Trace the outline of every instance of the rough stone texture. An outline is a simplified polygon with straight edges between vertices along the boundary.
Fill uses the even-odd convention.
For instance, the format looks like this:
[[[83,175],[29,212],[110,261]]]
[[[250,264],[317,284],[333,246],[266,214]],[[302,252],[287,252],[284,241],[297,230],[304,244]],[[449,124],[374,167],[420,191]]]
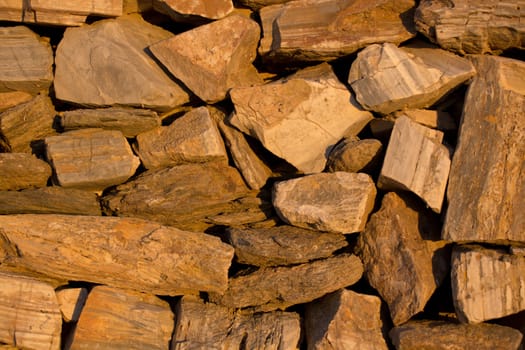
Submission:
[[[233,255],[233,248],[210,235],[183,231],[135,218],[55,215],[35,215],[28,214],[2,216],[0,222],[0,267],[9,266],[24,268],[56,278],[97,283],[162,295],[177,295],[202,291],[214,291],[220,293],[226,289],[228,281],[227,274]]]
[[[32,9],[32,2],[28,3],[20,0],[3,0],[0,6],[0,20],[5,21],[9,21],[49,25],[74,26],[81,26],[86,20],[88,15],[80,15],[54,11],[54,7],[61,4],[63,2],[48,1],[49,8],[50,11],[36,11]],[[86,1],[82,4],[90,4],[90,1]]]
[[[153,0],[123,0],[123,14],[140,13],[147,12],[153,9]]]
[[[442,132],[425,127],[413,121],[409,117],[402,116],[396,120],[389,142],[378,181],[378,187],[383,189],[411,191],[421,198],[434,211],[440,214],[445,194],[451,161],[449,151],[441,142],[443,136]]]
[[[217,126],[206,107],[201,107],[192,110],[165,127],[161,126],[146,132],[139,134],[134,148],[141,160],[143,165],[148,169],[153,169],[176,165],[183,163],[194,162],[203,162],[217,160],[221,160],[227,163],[228,158],[224,144]]]
[[[373,43],[390,42],[398,44],[416,35],[412,17],[414,10],[415,2],[411,0],[394,1],[390,0],[357,1],[331,0],[300,0],[283,4],[265,7],[260,10],[261,21],[264,33],[259,50],[260,54],[267,59],[281,61],[285,61],[290,59],[308,61],[330,60],[353,53],[364,47]]]
[[[383,323],[380,316],[381,300],[376,296],[361,294],[348,290],[342,289],[306,305],[305,330],[308,349],[316,349],[323,350],[334,349],[388,350],[388,348],[382,333]]]
[[[406,108],[425,108],[432,105],[452,90],[475,74],[475,69],[468,60],[443,50],[427,47],[411,47],[399,48],[391,43],[370,45],[359,53],[350,70],[348,81],[355,93],[357,101],[366,109],[385,114]]]
[[[244,264],[259,266],[268,266],[291,265],[310,261],[331,256],[334,251],[335,251],[348,245],[344,236],[339,234],[326,233],[289,226],[279,226],[275,227],[253,229],[245,228],[229,228],[227,232],[228,241],[235,249],[235,254],[237,262]]]
[[[287,161],[299,170],[306,173],[321,172],[326,165],[326,155],[332,146],[338,142],[344,135],[357,135],[372,118],[371,114],[361,109],[345,86],[339,82],[332,69],[327,63],[305,69],[287,78],[260,86],[231,89],[230,94],[236,110],[230,117],[230,123],[245,133],[257,138],[268,150]]]
[[[476,1],[462,0],[442,0],[436,1],[422,0],[415,14],[415,21],[418,31],[445,49],[464,54],[482,54],[486,53],[499,54],[508,49],[514,48],[525,49],[525,25],[523,21],[525,2],[521,0],[508,0],[502,1],[480,0]]]
[[[45,187],[49,178],[51,175],[51,167],[46,162],[26,153],[0,153],[0,191],[5,190],[17,190],[35,187]]]
[[[22,91],[14,91],[10,92],[0,92],[0,113],[15,106],[29,101],[34,97],[30,93]]]
[[[23,91],[35,94],[42,90],[47,90],[53,81],[53,53],[49,44],[41,39],[33,32],[29,28],[22,26],[0,28],[0,92]]]
[[[62,328],[62,320],[56,296],[53,287],[36,279],[0,272],[0,342],[26,349],[39,349],[60,350],[60,336]]]
[[[512,59],[484,56],[472,58],[478,72],[468,90],[459,133],[459,139],[451,167],[447,196],[449,204],[443,232],[443,239],[458,241],[465,240],[487,241],[500,240],[525,241],[525,184],[523,177],[525,145],[525,83],[519,77],[525,76],[525,63]]]
[[[293,0],[237,0],[237,3],[242,4],[242,5],[250,8],[253,10],[258,10],[262,8],[263,7],[278,4],[282,4]]]
[[[344,171],[347,172],[355,173],[359,172],[370,173],[376,170],[380,165],[382,160],[383,150],[382,144],[379,140],[371,139],[366,139],[360,140],[355,137],[349,137],[344,139],[335,146],[330,153],[328,159],[326,169],[330,172]]]
[[[77,322],[79,318],[82,309],[86,301],[88,294],[88,290],[85,288],[65,288],[56,291],[56,294],[62,316],[63,320],[66,322]]]
[[[120,131],[96,129],[84,129],[66,132],[58,136],[47,137],[45,140],[47,157],[53,168],[55,176],[55,180],[60,186],[86,189],[99,190],[124,182],[134,174],[140,163],[139,159],[133,154],[127,141]]]
[[[391,339],[397,350],[418,350],[422,349],[431,350],[447,350],[451,349],[474,350],[516,350],[521,349],[521,341],[523,336],[518,330],[508,327],[501,326],[493,324],[485,324],[473,325],[449,323],[441,321],[420,320],[422,321],[410,321],[403,325],[393,328],[390,332]]]
[[[292,305],[309,302],[324,295],[354,284],[361,278],[363,271],[362,263],[357,256],[349,254],[341,254],[334,257],[289,267],[266,267],[249,274],[230,278],[228,288],[224,294],[210,293],[210,301],[233,308],[255,307],[255,310],[264,311],[279,309],[283,310]]]
[[[203,18],[216,20],[224,17],[231,13],[234,9],[232,0],[216,0],[212,1],[202,0],[189,1],[169,0],[156,0],[153,4],[155,9],[167,14],[177,21],[184,21],[185,18],[188,22],[188,17],[197,16]]]
[[[143,21],[139,15],[129,15],[114,19],[105,20],[78,28],[68,28],[57,49],[55,59],[56,67],[54,85],[58,99],[81,105],[97,107],[122,105],[153,109],[163,111],[188,102],[189,98],[188,94],[168,76],[146,52],[146,48],[153,43],[172,37],[172,33]]]
[[[218,102],[224,99],[231,88],[261,84],[262,80],[258,75],[256,70],[252,63],[256,56],[256,50],[259,39],[260,29],[256,22],[239,15],[233,15],[220,20],[201,26],[152,45],[149,48],[153,54],[173,75],[179,79],[192,91],[205,102],[210,103]]]
[[[371,216],[364,233],[359,236],[357,252],[364,264],[365,275],[371,286],[376,289],[388,305],[393,323],[398,326],[422,310],[433,293],[448,272],[448,250],[444,241],[438,241],[439,235],[439,223],[433,213],[420,207],[417,202],[399,197],[395,192],[389,192],[383,199],[381,209]]]
[[[361,173],[334,172],[309,175],[299,178],[279,182],[274,185],[273,202],[277,214],[286,222],[298,227],[309,228],[324,231],[343,233],[350,233],[362,231],[373,208],[376,194],[376,189],[373,181],[369,175]]]
[[[398,111],[393,113],[393,117],[396,118],[403,116],[410,118],[416,122],[430,128],[436,129],[444,131],[453,131],[457,130],[457,125],[455,121],[449,113],[445,111],[436,110],[414,109],[407,109],[409,110]]]
[[[152,295],[117,289],[105,286],[96,286],[90,293],[75,329],[72,339],[66,348],[70,350],[83,349],[111,349],[120,350],[131,349],[140,350],[144,349],[159,350],[164,350],[168,349],[174,325],[174,316],[168,303]]]

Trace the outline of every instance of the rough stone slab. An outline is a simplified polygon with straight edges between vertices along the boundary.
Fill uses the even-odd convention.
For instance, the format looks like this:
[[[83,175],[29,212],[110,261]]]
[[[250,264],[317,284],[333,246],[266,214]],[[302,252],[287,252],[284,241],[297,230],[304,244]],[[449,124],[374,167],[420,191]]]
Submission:
[[[336,172],[315,174],[275,183],[273,193],[273,203],[276,211],[280,218],[291,225],[323,231],[343,233],[350,233],[362,231],[365,227],[369,215],[373,208],[376,194],[376,188],[373,181],[369,175],[361,173]]]
[[[119,350],[132,349],[139,350],[143,349],[160,350],[168,349],[174,325],[174,317],[169,304],[153,295],[140,293],[103,286],[96,286],[90,292],[75,329],[72,339],[66,348],[70,350],[83,349],[112,349]]]
[[[176,21],[191,21],[191,17],[197,17],[205,19],[217,20],[223,18],[231,13],[234,9],[232,0],[218,0],[212,1],[202,0],[190,1],[168,0],[156,0],[153,4],[155,9],[163,13],[167,13],[169,15]]]
[[[86,301],[88,294],[88,290],[85,288],[65,288],[56,291],[56,294],[62,316],[63,320],[66,322],[77,322],[79,318],[82,309]]]
[[[55,292],[52,286],[38,280],[8,273],[0,272],[0,342],[25,349],[40,349],[59,350],[62,324],[62,320]]]
[[[121,16],[123,7],[122,2],[124,0],[91,0],[79,2],[75,0],[62,0],[58,2],[54,0],[31,0],[30,6],[32,11],[40,12],[38,11],[47,12],[63,12],[80,15],[93,15],[113,17]]]
[[[45,187],[49,178],[51,175],[51,168],[48,163],[33,156],[27,153],[0,153],[0,191],[7,190],[17,190],[35,187]]]
[[[30,93],[22,91],[14,91],[10,92],[0,92],[0,112],[4,111],[11,108],[23,103],[30,101],[34,97]]]
[[[238,0],[237,3],[241,4],[246,7],[248,7],[255,11],[259,10],[263,7],[278,4],[283,4],[293,0]]]
[[[322,172],[326,163],[326,153],[345,135],[357,135],[372,118],[372,114],[361,109],[355,101],[349,90],[340,82],[328,64],[323,64],[300,71],[292,76],[260,86],[231,89],[230,94],[236,110],[230,117],[229,122],[243,132],[256,138],[272,153],[285,160],[301,171],[307,173]]]
[[[204,101],[208,103],[213,103],[224,100],[230,88],[262,84],[262,80],[252,64],[257,54],[256,49],[258,44],[260,31],[258,24],[252,20],[239,15],[232,15],[220,20],[190,30],[163,41],[153,44],[149,48],[153,54],[175,77],[179,79],[193,92]]]
[[[3,0],[0,6],[0,20],[5,21],[9,21],[40,24],[46,25],[77,26],[83,25],[87,18],[87,15],[79,15],[59,12],[33,11],[28,5],[24,6],[24,2],[19,0]]]
[[[475,325],[448,323],[443,321],[439,321],[421,320],[422,321],[410,321],[403,325],[393,328],[390,332],[390,336],[395,347],[399,350],[418,350],[422,349],[433,350],[464,349],[462,350],[516,350],[521,349],[521,341],[523,336],[519,331],[515,329],[494,324],[481,324]]]
[[[387,350],[388,348],[382,333],[383,323],[380,316],[381,308],[381,299],[375,296],[356,293],[350,290],[342,289],[306,305],[305,330],[308,349],[351,349],[374,350]]]
[[[525,76],[525,63],[517,60],[486,56],[477,56],[472,59],[478,72],[467,92],[459,134],[459,139],[451,167],[447,196],[449,204],[443,232],[443,239],[458,241],[465,240],[485,241],[504,240],[525,241],[525,181],[523,181],[523,170],[525,166],[525,103],[525,85],[521,77]]]
[[[359,53],[356,60],[352,64],[349,74],[348,81],[355,93],[357,101],[366,109],[383,114],[387,114],[406,108],[425,108],[432,105],[456,87],[470,78],[475,74],[475,69],[467,59],[460,57],[441,49],[426,47],[399,48],[391,43],[370,45]]]
[[[135,109],[112,107],[114,108],[92,109],[80,109],[62,112],[60,120],[61,127],[66,131],[89,128],[100,128],[108,130],[120,130],[125,137],[130,138],[137,136],[138,134],[160,126],[161,121],[157,113],[154,111],[142,109]]]
[[[53,52],[49,43],[40,39],[40,37],[25,26],[18,26],[14,27],[4,27],[0,28],[0,92],[23,91],[36,95],[39,91],[48,89],[53,80]]]
[[[366,139],[360,140],[355,137],[347,137],[338,143],[331,151],[328,158],[326,169],[330,172],[344,171],[353,173],[362,172],[370,174],[378,168],[382,161],[383,147],[380,141],[375,139]]]
[[[200,107],[190,111],[167,126],[160,126],[156,128],[137,135],[135,146],[134,148],[141,160],[143,165],[148,169],[162,168],[190,162],[200,163],[214,160],[228,162],[228,156],[221,136],[215,121],[211,118],[209,110],[205,107]]]
[[[402,116],[405,116],[410,118],[416,122],[430,128],[436,129],[444,131],[457,131],[457,124],[450,114],[448,112],[439,110],[413,109],[406,109],[408,110],[398,111],[393,113],[393,118],[398,118]]]
[[[0,263],[10,266],[25,268],[56,278],[105,284],[120,288],[132,289],[160,295],[177,295],[202,291],[213,291],[221,293],[226,289],[228,281],[227,274],[234,253],[232,247],[221,242],[218,238],[202,233],[187,232],[139,219],[89,216],[49,215],[35,215],[27,214],[2,216],[0,222]]]
[[[183,104],[189,101],[189,94],[176,84],[146,52],[147,47],[156,42],[172,37],[172,33],[146,22],[138,15],[129,15],[113,19],[104,20],[78,28],[68,28],[57,48],[55,60],[56,66],[54,85],[57,98],[71,103],[93,107],[118,106],[128,106],[153,109],[157,111],[164,111]]]
[[[416,201],[402,198],[394,192],[389,192],[383,199],[381,209],[371,216],[364,233],[359,235],[357,253],[363,261],[366,277],[371,286],[376,289],[388,305],[394,325],[402,324],[408,320],[414,315],[423,310],[427,302],[448,272],[448,265],[449,254],[445,241],[439,241],[439,222],[432,212],[424,209]]]
[[[276,226],[276,227],[252,229],[246,228],[229,228],[227,231],[227,238],[229,242],[235,249],[236,261],[243,264],[259,266],[275,266],[290,265],[307,262],[313,260],[330,257],[335,250],[348,246],[344,236],[340,234],[326,233],[289,226]]]
[[[422,0],[415,13],[415,23],[418,31],[445,49],[463,54],[499,54],[508,49],[525,49],[525,24],[523,20],[525,13],[525,2],[521,0],[508,0],[495,2],[490,0],[473,1],[463,0],[440,1]]]
[[[390,0],[355,1],[327,0],[300,0],[261,8],[260,13],[263,31],[259,52],[265,58],[278,61],[294,60],[311,61],[330,60],[351,54],[373,43],[391,42],[398,44],[416,35],[412,17],[414,12],[415,2],[411,0],[394,1]]]
[[[153,9],[153,0],[123,0],[123,14],[140,13],[148,12],[149,11]]]
[[[273,267],[261,268],[251,274],[230,278],[228,288],[224,294],[210,293],[210,301],[229,307],[236,308],[252,307],[260,311],[267,311],[279,309],[283,310],[292,305],[309,302],[337,290],[354,284],[361,278],[363,271],[363,265],[357,256],[349,254],[342,254],[337,256],[290,267]]]
[[[85,189],[100,190],[110,186],[119,184],[125,181],[134,174],[140,163],[139,159],[133,153],[127,141],[120,131],[96,129],[85,129],[83,130],[70,131],[57,136],[47,137],[45,141],[47,158],[53,167],[56,182],[61,186]]]

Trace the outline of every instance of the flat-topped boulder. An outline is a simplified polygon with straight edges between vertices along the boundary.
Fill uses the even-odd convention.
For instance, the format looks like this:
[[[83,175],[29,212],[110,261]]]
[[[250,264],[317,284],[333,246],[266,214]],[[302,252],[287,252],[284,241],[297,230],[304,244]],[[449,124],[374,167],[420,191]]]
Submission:
[[[51,174],[51,168],[48,163],[33,156],[33,155],[26,153],[0,153],[0,191],[5,190],[17,190],[35,187],[45,187]]]

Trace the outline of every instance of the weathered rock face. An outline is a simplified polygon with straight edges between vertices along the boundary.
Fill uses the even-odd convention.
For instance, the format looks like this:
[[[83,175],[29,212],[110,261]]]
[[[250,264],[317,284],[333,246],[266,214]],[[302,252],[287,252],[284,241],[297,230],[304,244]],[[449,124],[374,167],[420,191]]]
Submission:
[[[30,93],[22,91],[13,91],[9,92],[0,92],[0,113],[10,108],[31,100],[34,97]]]
[[[0,191],[5,190],[17,190],[35,187],[45,187],[49,178],[51,175],[51,168],[48,163],[37,158],[32,155],[25,153],[0,153]]]
[[[437,129],[443,131],[453,131],[457,130],[457,126],[455,121],[449,113],[445,111],[438,110],[416,109],[407,109],[400,111],[394,112],[392,116],[395,118],[405,116],[420,124],[433,129]]]
[[[218,20],[224,17],[231,13],[234,9],[232,2],[232,0],[221,0],[209,1],[203,0],[189,1],[167,0],[156,0],[153,5],[156,10],[167,14],[177,21],[189,21],[194,15],[202,18]]]
[[[345,138],[334,147],[330,153],[327,163],[327,171],[331,172],[344,171],[353,173],[362,172],[369,173],[380,165],[382,153],[382,145],[379,140],[369,139],[359,140],[358,138],[348,137],[350,138]]]
[[[84,306],[87,299],[88,294],[88,290],[85,288],[64,288],[56,291],[56,294],[60,309],[62,317],[65,322],[77,322],[81,312]]]
[[[292,1],[293,0],[238,0],[237,2],[241,4],[254,10],[258,10],[262,8],[263,7],[277,4],[281,4]]]
[[[522,80],[516,77],[525,75],[525,63],[516,60],[485,56],[477,56],[472,59],[478,72],[467,93],[460,131],[459,141],[451,167],[449,185],[447,194],[449,205],[443,232],[443,239],[458,241],[473,240],[485,241],[504,240],[525,241],[525,218],[522,214],[525,209],[525,184],[523,178],[525,143],[525,87]]]

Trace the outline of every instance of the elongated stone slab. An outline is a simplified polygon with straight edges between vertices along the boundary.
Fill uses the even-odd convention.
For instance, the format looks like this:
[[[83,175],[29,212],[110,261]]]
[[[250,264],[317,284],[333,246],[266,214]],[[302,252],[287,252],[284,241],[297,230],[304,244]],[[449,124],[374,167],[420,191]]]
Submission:
[[[85,23],[87,16],[61,12],[33,11],[28,4],[18,0],[3,0],[0,9],[0,20],[27,23],[31,23],[47,25],[75,26],[79,26]],[[84,2],[89,4],[89,1]]]
[[[212,1],[202,0],[190,1],[168,0],[157,0],[153,2],[155,10],[168,14],[176,21],[186,21],[191,22],[192,17],[196,17],[201,19],[206,19],[217,20],[223,18],[229,14],[234,10],[232,0],[218,0]]]
[[[39,187],[45,187],[49,178],[51,175],[51,168],[48,163],[33,156],[27,153],[0,153],[0,191],[5,190],[18,190],[26,188]]]

